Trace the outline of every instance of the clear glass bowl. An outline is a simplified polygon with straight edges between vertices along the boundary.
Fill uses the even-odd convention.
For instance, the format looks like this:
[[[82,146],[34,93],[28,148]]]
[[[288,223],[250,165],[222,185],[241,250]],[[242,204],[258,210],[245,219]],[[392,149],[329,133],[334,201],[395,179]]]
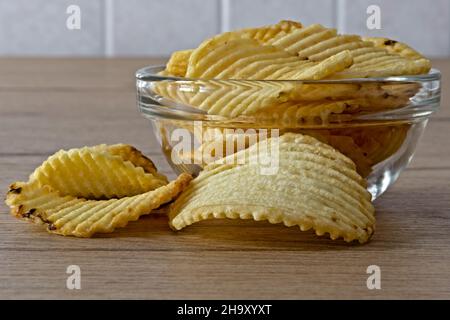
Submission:
[[[212,80],[177,78],[158,75],[165,67],[157,66],[137,70],[136,77],[138,106],[143,116],[150,120],[155,134],[168,161],[175,171],[197,175],[206,163],[222,156],[223,152],[218,152],[219,148],[231,147],[232,152],[267,136],[292,132],[307,134],[331,145],[355,161],[358,172],[367,179],[367,187],[374,199],[381,195],[398,177],[400,173],[412,159],[417,143],[423,133],[430,115],[440,106],[440,71],[432,69],[429,74],[415,76],[399,76],[383,78],[307,81],[229,80]],[[242,145],[232,137],[244,137]]]

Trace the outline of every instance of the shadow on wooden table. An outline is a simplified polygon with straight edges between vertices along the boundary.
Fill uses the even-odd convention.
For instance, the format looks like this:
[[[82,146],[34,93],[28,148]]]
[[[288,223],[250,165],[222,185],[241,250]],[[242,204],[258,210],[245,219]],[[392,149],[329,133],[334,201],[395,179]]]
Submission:
[[[342,240],[333,241],[324,236],[318,238],[312,230],[303,232],[297,227],[286,227],[281,224],[271,224],[264,221],[220,219],[203,221],[194,224],[176,232],[170,229],[167,217],[163,215],[143,216],[138,222],[131,222],[127,227],[110,234],[97,235],[96,238],[108,238],[135,239],[132,241],[153,242],[152,239],[158,239],[156,246],[161,250],[193,251],[198,250],[237,250],[241,251],[250,250],[293,250],[297,251],[326,250],[344,250],[348,248],[361,246],[356,242],[347,243]],[[158,249],[152,245],[153,250]]]

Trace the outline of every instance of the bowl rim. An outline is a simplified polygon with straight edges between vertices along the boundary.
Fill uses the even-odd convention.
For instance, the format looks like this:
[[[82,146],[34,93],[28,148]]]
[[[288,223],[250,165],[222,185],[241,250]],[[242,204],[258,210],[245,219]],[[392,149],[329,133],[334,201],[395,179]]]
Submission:
[[[332,84],[355,83],[388,82],[406,82],[433,81],[441,80],[441,71],[435,68],[431,68],[428,74],[392,76],[384,77],[355,78],[337,79],[309,80],[262,80],[230,79],[219,79],[211,78],[213,79],[192,78],[168,76],[159,75],[157,73],[165,69],[165,65],[151,65],[138,69],[135,74],[136,80],[141,81],[182,81],[186,82],[195,81],[234,81],[232,82],[241,81],[250,82],[254,81],[259,83],[264,82],[281,82],[311,84]]]
[[[136,87],[138,96],[137,103],[139,111],[145,118],[154,120],[158,119],[190,121],[202,121],[224,125],[228,125],[250,123],[254,124],[255,120],[252,115],[233,117],[232,118],[219,115],[208,114],[204,111],[189,105],[166,100],[157,101],[152,98],[147,101],[142,101],[140,96],[147,98],[146,94],[140,90],[155,82],[165,81],[178,82],[188,86],[192,83],[204,82],[204,84],[210,81],[216,82],[234,82],[245,81],[246,84],[253,81],[260,84],[262,82],[274,83],[273,82],[298,84],[314,84],[318,85],[325,84],[371,84],[369,83],[396,84],[425,83],[436,81],[441,82],[441,73],[438,69],[432,68],[428,74],[418,75],[394,76],[378,78],[362,78],[327,80],[247,80],[243,79],[239,80],[226,79],[194,79],[179,77],[175,77],[159,75],[156,73],[165,69],[164,65],[146,66],[136,71]],[[364,114],[355,116],[352,121],[370,121],[375,120],[392,121],[408,119],[410,121],[419,121],[427,118],[440,106],[440,88],[436,97],[427,100],[416,104],[411,107],[388,110],[376,113],[366,115]],[[266,126],[271,124],[260,123]],[[323,125],[317,126],[323,128]]]

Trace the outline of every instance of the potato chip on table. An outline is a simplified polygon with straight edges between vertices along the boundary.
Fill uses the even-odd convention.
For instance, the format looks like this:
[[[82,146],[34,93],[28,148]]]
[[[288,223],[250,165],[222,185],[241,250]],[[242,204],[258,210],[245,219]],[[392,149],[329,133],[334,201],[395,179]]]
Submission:
[[[89,237],[96,233],[111,232],[116,228],[125,226],[129,221],[133,221],[166,203],[171,201],[178,195],[191,179],[189,174],[181,174],[176,181],[168,183],[167,178],[158,172],[152,161],[132,146],[121,144],[108,146],[102,145],[73,149],[67,151],[61,150],[51,156],[39,167],[31,175],[28,182],[17,182],[12,184],[6,198],[6,202],[14,216],[40,224],[45,224],[50,232],[65,235],[80,237]]]
[[[51,156],[40,166],[36,169],[30,177],[30,181],[37,182],[38,187],[47,185],[59,191],[60,195],[70,195],[90,199],[102,199],[117,198],[134,195],[146,192],[167,184],[167,178],[159,174],[151,161],[136,150],[124,145],[117,145],[111,146],[102,145],[93,147],[87,147],[65,151],[61,150]]]
[[[272,223],[283,223],[287,226],[299,226],[302,231],[314,229],[319,236],[328,233],[332,239],[342,238],[346,241],[357,240],[362,243],[368,241],[375,228],[374,209],[370,201],[371,197],[365,188],[365,181],[356,173],[354,163],[349,159],[331,147],[311,137],[299,134],[287,133],[278,138],[272,138],[256,144],[247,149],[222,159],[205,167],[198,177],[193,180],[186,189],[171,206],[169,212],[170,224],[176,231],[196,222],[212,218],[221,218],[266,220]],[[275,163],[275,157],[279,156],[275,174],[262,174],[261,170],[268,154]],[[228,160],[235,160],[243,156],[243,163]],[[268,153],[261,153],[261,149],[272,150]],[[263,148],[262,143],[268,143]]]
[[[190,175],[182,174],[174,181],[148,192],[132,196],[123,197],[119,199],[115,198],[104,200],[89,200],[69,195],[63,196],[56,190],[47,185],[39,186],[32,182],[19,182],[12,184],[7,195],[6,203],[11,207],[11,213],[18,218],[27,220],[39,224],[45,224],[49,232],[67,236],[90,237],[96,233],[108,233],[113,232],[115,228],[124,227],[128,222],[137,220],[142,215],[148,214],[153,210],[174,199],[185,187],[191,179]]]

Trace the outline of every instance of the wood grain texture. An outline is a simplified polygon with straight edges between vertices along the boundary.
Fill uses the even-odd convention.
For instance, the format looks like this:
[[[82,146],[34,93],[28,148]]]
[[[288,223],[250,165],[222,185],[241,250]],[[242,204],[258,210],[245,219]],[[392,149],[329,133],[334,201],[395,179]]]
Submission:
[[[450,159],[449,131],[450,117],[447,95],[449,90],[450,60],[440,60],[435,65],[444,72],[444,99],[441,110],[431,121],[417,149],[414,160],[395,185],[375,203],[377,211],[377,230],[371,242],[364,246],[352,245],[316,237],[311,233],[262,222],[240,221],[204,221],[175,234],[169,228],[162,209],[116,232],[91,239],[74,239],[47,234],[43,228],[13,219],[4,203],[0,203],[0,298],[212,298],[288,298],[450,298]],[[50,154],[59,149],[101,143],[127,142],[139,147],[155,161],[162,172],[174,177],[152,135],[148,122],[139,116],[135,103],[133,72],[138,68],[161,60],[127,59],[58,59],[0,59],[0,181],[0,191],[5,192],[9,183],[24,179]],[[372,292],[366,288],[366,267],[372,264],[380,265],[382,272],[382,290]],[[82,272],[82,290],[66,290],[66,267],[72,264],[80,265]]]

